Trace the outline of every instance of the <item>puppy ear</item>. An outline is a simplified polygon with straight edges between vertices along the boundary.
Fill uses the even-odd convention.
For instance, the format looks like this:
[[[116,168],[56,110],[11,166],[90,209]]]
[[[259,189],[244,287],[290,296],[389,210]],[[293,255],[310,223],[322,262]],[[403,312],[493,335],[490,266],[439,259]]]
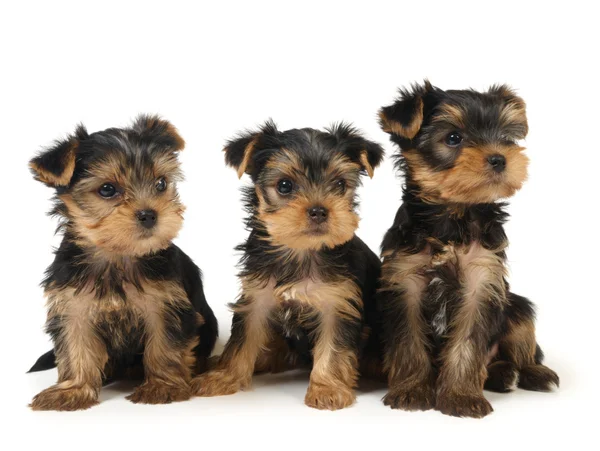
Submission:
[[[359,163],[364,171],[372,178],[374,174],[374,170],[382,161],[384,154],[384,150],[378,143],[365,139],[360,132],[349,124],[340,123],[333,126],[326,130],[335,137],[338,143],[344,146],[344,151],[352,161]]]
[[[512,88],[505,84],[501,85],[496,84],[489,87],[488,94],[499,97],[504,101],[504,104],[500,116],[503,128],[510,133],[517,139],[524,139],[528,132],[528,124],[526,114],[526,105],[524,100],[518,96]]]
[[[176,129],[170,122],[163,119],[156,115],[140,115],[135,120],[132,127],[133,131],[139,134],[142,142],[151,142],[175,152],[183,150],[185,146],[185,142]]]
[[[374,169],[381,163],[383,156],[383,148],[379,144],[365,140],[366,145],[364,150],[360,154],[360,161],[364,170],[365,170],[370,178],[373,178],[374,174]]]
[[[488,91],[488,94],[506,98],[518,98],[516,92],[509,86],[505,84],[495,84],[491,86]],[[519,98],[523,104],[523,100]]]
[[[247,131],[240,134],[234,138],[228,141],[224,149],[226,164],[237,170],[238,179],[245,173],[252,175],[253,170],[253,157],[261,142],[267,137],[273,137],[279,134],[276,124],[270,119],[257,131]]]
[[[414,84],[410,90],[400,89],[400,95],[393,104],[380,109],[379,114],[381,128],[386,132],[407,139],[411,139],[415,137],[419,131],[423,122],[424,96],[435,89],[427,79],[422,85]]]
[[[83,125],[79,125],[76,129],[75,133],[60,141],[56,141],[53,146],[43,151],[37,156],[30,161],[29,165],[35,179],[40,181],[51,187],[66,187],[70,184],[75,168],[76,159],[79,146],[81,141],[88,138],[88,133]]]

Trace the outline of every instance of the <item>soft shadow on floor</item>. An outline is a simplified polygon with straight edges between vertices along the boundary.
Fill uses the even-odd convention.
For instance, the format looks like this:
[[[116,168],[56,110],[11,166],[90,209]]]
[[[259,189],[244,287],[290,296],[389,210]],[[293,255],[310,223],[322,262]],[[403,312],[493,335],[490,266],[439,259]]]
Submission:
[[[293,370],[277,373],[272,373],[255,375],[253,379],[253,384],[255,388],[284,384],[289,384],[297,382],[305,382],[307,385],[309,381],[310,371],[303,369]]]
[[[359,384],[357,390],[360,393],[364,394],[371,393],[376,391],[385,390],[387,387],[387,382],[368,378],[363,378],[359,380]]]
[[[116,398],[123,398],[130,394],[134,391],[135,387],[142,383],[141,381],[127,380],[120,380],[111,383],[103,387],[100,392],[99,398],[100,402],[101,402]]]

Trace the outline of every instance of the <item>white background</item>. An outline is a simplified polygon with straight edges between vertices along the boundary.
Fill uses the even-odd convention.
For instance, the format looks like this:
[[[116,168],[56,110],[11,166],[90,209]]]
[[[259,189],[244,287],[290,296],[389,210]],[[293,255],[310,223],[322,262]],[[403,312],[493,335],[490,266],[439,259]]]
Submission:
[[[598,143],[598,14],[584,2],[413,2],[244,2],[209,2],[195,5],[176,2],[2,2],[0,14],[0,122],[2,129],[1,313],[2,449],[99,449],[138,446],[150,449],[213,449],[239,447],[342,449],[347,448],[425,449],[512,448],[547,445],[591,448],[599,444],[593,428],[598,426],[598,356],[592,336],[598,323],[598,207],[600,150]],[[484,420],[455,419],[436,412],[412,413],[390,410],[380,402],[384,390],[359,392],[357,405],[340,412],[320,412],[302,404],[309,377],[303,373],[256,378],[253,391],[222,398],[200,399],[168,406],[139,406],[123,400],[131,386],[102,390],[100,406],[77,413],[35,413],[26,408],[33,395],[55,382],[56,371],[25,375],[25,371],[50,344],[42,328],[46,314],[39,282],[61,237],[53,236],[55,221],[46,216],[52,191],[32,179],[26,164],[38,149],[72,130],[80,120],[92,131],[126,125],[139,112],[159,113],[177,126],[188,145],[180,157],[187,179],[179,188],[187,209],[185,225],[177,241],[204,271],[206,297],[220,320],[221,341],[229,336],[230,315],[225,306],[237,295],[235,246],[245,238],[239,192],[243,182],[223,162],[222,145],[238,130],[255,126],[271,116],[281,128],[322,127],[338,120],[351,121],[384,146],[388,156],[395,150],[375,121],[378,108],[391,102],[398,87],[426,77],[441,88],[486,88],[495,81],[513,85],[527,102],[530,130],[526,143],[531,161],[529,181],[511,202],[509,223],[511,283],[515,292],[528,296],[538,305],[538,338],[547,356],[546,363],[561,376],[561,389],[552,395],[520,391],[507,395],[485,393],[496,411]],[[360,191],[362,220],[358,234],[376,251],[399,206],[401,182],[387,159]]]

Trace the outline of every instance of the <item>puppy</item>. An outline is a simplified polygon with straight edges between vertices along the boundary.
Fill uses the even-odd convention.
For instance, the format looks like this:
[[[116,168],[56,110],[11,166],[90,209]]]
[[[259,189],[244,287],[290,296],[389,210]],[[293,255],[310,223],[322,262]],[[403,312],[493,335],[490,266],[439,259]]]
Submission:
[[[189,384],[193,368],[201,369],[212,351],[217,335],[217,322],[205,299],[199,269],[185,253],[172,243],[182,225],[183,207],[179,200],[176,185],[181,176],[177,153],[183,149],[184,141],[170,123],[153,116],[140,116],[129,129],[112,128],[90,135],[82,125],[69,138],[59,141],[30,161],[30,166],[35,178],[56,190],[55,206],[52,213],[60,218],[64,237],[43,282],[48,304],[47,330],[54,343],[54,351],[41,357],[31,371],[37,371],[56,365],[58,369],[58,383],[36,395],[31,404],[33,410],[69,410],[86,409],[96,404],[103,381],[126,373],[143,361],[144,382],[128,398],[131,402],[157,404],[185,400],[191,396]]]
[[[230,141],[225,148],[225,162],[237,170],[238,176],[250,174],[253,184],[245,192],[249,238],[238,249],[243,251],[240,276],[242,291],[238,301],[231,306],[234,313],[231,336],[215,369],[193,380],[192,387],[198,396],[225,395],[248,389],[254,372],[284,370],[304,362],[312,364],[309,387],[304,401],[310,407],[335,410],[350,406],[355,400],[354,388],[357,380],[359,355],[365,326],[371,311],[375,311],[374,298],[380,266],[379,259],[354,233],[358,225],[356,192],[362,172],[371,175],[384,155],[379,144],[366,140],[349,125],[337,125],[325,131],[303,128],[280,132],[272,122],[267,122],[259,131],[245,133]]]
[[[533,306],[528,300],[511,292],[506,279],[506,237],[503,226],[508,216],[500,199],[510,197],[520,188],[526,177],[528,160],[518,142],[526,136],[528,129],[524,101],[506,86],[494,86],[484,93],[468,90],[443,91],[427,82],[402,91],[394,104],[380,109],[380,126],[400,148],[396,164],[404,175],[403,203],[382,243],[383,267],[378,301],[384,322],[384,369],[388,373],[389,389],[383,403],[394,408],[417,411],[435,408],[443,413],[456,416],[482,417],[492,412],[492,407],[483,395],[483,388],[504,393],[517,387],[545,392],[559,384],[558,375],[541,364],[543,355],[535,339]]]

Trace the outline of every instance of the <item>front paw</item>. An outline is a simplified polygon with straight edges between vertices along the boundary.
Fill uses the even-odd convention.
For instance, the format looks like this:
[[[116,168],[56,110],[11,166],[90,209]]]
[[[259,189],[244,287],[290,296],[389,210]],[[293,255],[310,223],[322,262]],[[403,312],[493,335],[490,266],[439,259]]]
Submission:
[[[53,386],[41,392],[33,398],[30,407],[34,410],[46,410],[67,411],[84,410],[98,404],[98,394],[96,390],[88,385],[77,387],[69,386],[63,383]]]
[[[351,406],[355,401],[355,395],[352,389],[345,386],[329,386],[310,382],[305,398],[305,404],[310,407],[322,410],[339,410]]]
[[[523,367],[520,372],[520,378],[518,384],[519,388],[536,391],[549,392],[555,390],[559,387],[559,377],[552,369],[540,364]]]
[[[499,360],[489,365],[487,369],[488,373],[484,386],[485,390],[503,393],[514,391],[517,387],[519,379],[519,372],[515,365],[508,361],[501,361]]]
[[[192,393],[201,397],[206,397],[230,395],[247,388],[250,386],[250,381],[243,381],[227,370],[214,370],[196,377],[191,382]]]
[[[475,394],[467,394],[443,393],[438,394],[435,408],[444,414],[459,417],[483,418],[493,411],[491,404],[487,401],[483,395]]]
[[[158,380],[147,380],[141,385],[137,387],[131,395],[127,396],[127,399],[134,403],[149,404],[166,404],[174,402],[183,401],[190,399],[191,393],[189,386],[183,382],[180,384],[174,385]]]
[[[384,404],[394,409],[400,409],[409,411],[430,410],[435,406],[435,390],[429,383],[423,383],[419,385],[391,387],[383,400]]]

